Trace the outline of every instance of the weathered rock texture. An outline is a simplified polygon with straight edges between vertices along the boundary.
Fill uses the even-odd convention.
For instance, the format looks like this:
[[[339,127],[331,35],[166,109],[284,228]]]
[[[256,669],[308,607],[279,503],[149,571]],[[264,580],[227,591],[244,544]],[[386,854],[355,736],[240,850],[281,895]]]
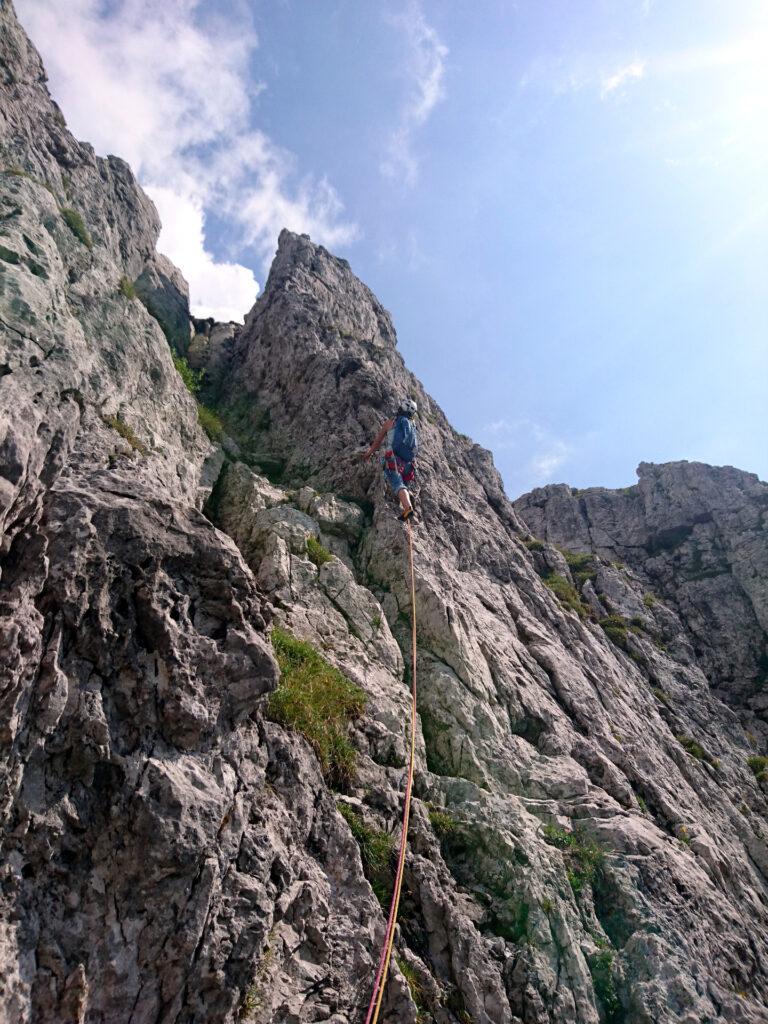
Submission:
[[[757,685],[766,591],[764,485],[736,471],[644,469],[645,509],[608,516],[626,498],[601,492],[606,514],[582,510],[568,489],[509,503],[488,452],[457,434],[400,359],[390,317],[347,265],[304,237],[284,232],[266,289],[241,328],[192,321],[187,355],[206,375],[204,399],[219,408],[227,433],[215,447],[198,428],[195,404],[173,368],[168,342],[185,347],[184,285],[154,251],[158,218],[125,165],[73,140],[45,89],[42,68],[6,0],[0,4],[0,254],[0,518],[0,757],[0,1021],[29,1024],[358,1022],[366,1007],[386,920],[370,882],[369,850],[357,843],[346,818],[397,836],[407,752],[409,621],[405,534],[362,447],[404,392],[418,399],[423,448],[415,545],[419,731],[416,793],[397,948],[383,1011],[388,1023],[760,1022],[768,1019],[767,802],[746,758],[763,751],[759,709],[734,681]],[[358,754],[356,776],[334,793],[308,740],[270,719],[269,696],[280,680],[267,635],[273,619],[311,643],[367,693],[367,707],[349,730]],[[719,570],[727,612],[690,587],[688,563]],[[151,284],[155,317],[120,282]],[[319,566],[309,556],[310,537],[334,555]]]
[[[595,553],[606,559],[622,561],[649,593],[660,596],[675,617],[666,622],[661,636],[671,640],[682,635],[719,697],[740,710],[740,718],[765,734],[768,696],[768,486],[753,475],[729,467],[717,468],[695,463],[682,462],[659,466],[640,464],[638,485],[617,492],[599,488],[576,491],[564,485],[546,486],[520,498],[515,505],[535,536],[575,551]]]

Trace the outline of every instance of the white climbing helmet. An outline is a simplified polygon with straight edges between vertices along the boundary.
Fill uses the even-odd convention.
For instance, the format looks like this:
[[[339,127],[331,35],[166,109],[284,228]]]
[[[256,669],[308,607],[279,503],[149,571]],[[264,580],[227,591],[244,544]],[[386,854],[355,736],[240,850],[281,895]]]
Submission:
[[[417,412],[417,403],[409,397],[406,397],[401,400],[399,408],[401,412],[410,417],[414,416]]]

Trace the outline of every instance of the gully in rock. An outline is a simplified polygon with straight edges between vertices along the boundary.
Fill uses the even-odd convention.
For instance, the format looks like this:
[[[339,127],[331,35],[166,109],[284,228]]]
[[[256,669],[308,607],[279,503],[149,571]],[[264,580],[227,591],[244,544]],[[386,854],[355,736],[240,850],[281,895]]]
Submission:
[[[364,457],[367,461],[379,448],[386,435],[387,446],[382,461],[385,480],[392,492],[398,498],[402,510],[400,518],[405,521],[413,518],[414,510],[408,486],[415,479],[416,465],[415,460],[418,447],[418,433],[413,420],[417,412],[417,403],[412,399],[407,397],[400,401],[396,416],[384,422],[371,445],[364,453]]]

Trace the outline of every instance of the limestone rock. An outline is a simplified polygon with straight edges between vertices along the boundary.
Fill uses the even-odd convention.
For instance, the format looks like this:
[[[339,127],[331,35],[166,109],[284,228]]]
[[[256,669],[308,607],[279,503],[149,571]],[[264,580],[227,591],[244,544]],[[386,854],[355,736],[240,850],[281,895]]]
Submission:
[[[183,287],[155,250],[157,215],[124,162],[100,159],[70,135],[45,87],[43,68],[7,0],[0,5],[0,245],[16,255],[0,263],[0,1020],[36,1024],[82,1021],[347,1024],[363,1019],[378,961],[409,752],[411,617],[416,612],[418,710],[415,792],[396,947],[381,1018],[389,1024],[512,1024],[766,1021],[768,1001],[768,801],[757,755],[765,753],[760,672],[766,625],[765,485],[747,473],[694,465],[642,466],[640,484],[624,493],[549,488],[510,504],[488,452],[457,434],[401,360],[390,317],[347,265],[305,237],[283,232],[267,286],[242,327],[197,321],[188,352],[233,436],[217,449],[204,437],[158,321],[120,289],[121,278],[153,280],[185,330]],[[347,726],[357,761],[340,794],[332,790],[312,741],[276,719],[272,694],[282,684],[267,634],[271,620],[305,640],[365,693],[365,710]],[[415,610],[408,576],[408,537],[373,465],[357,455],[404,392],[420,407],[419,522],[414,531]]]
[[[187,354],[190,344],[191,332],[190,328],[189,289],[186,281],[176,267],[163,255],[155,255],[148,262],[135,282],[135,287],[137,294],[150,313],[158,322],[169,343],[183,355]]]
[[[612,602],[626,616],[658,621],[661,637],[683,642],[694,655],[720,697],[745,712],[745,722],[756,716],[763,732],[766,707],[762,692],[768,684],[768,550],[764,539],[768,513],[768,486],[753,475],[730,468],[683,462],[660,466],[640,464],[638,485],[622,493],[596,488],[576,493],[563,484],[542,488],[520,498],[515,506],[536,536],[577,551],[592,551],[607,559],[620,560],[635,576],[634,596],[621,601],[614,587]]]

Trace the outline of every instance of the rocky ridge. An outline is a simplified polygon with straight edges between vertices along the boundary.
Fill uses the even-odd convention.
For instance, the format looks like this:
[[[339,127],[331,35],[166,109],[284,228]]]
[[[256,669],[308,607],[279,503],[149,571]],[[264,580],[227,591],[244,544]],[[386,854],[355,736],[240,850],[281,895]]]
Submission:
[[[660,596],[675,616],[662,635],[670,640],[683,635],[688,643],[687,656],[701,666],[719,697],[739,710],[741,721],[765,737],[768,677],[768,486],[754,475],[728,467],[717,468],[695,463],[682,462],[659,466],[640,464],[638,484],[618,492],[595,488],[578,491],[561,484],[542,488],[518,499],[515,507],[537,537],[579,552],[593,552],[605,559],[623,562],[648,594]],[[623,609],[630,616],[643,611],[636,606]]]
[[[2,800],[0,915],[0,1020],[32,1022],[359,1021],[364,1012],[385,923],[370,848],[397,829],[406,758],[410,605],[403,535],[374,468],[357,451],[404,391],[419,401],[422,442],[416,539],[419,717],[416,798],[397,948],[383,1014],[389,1022],[758,1022],[768,1015],[768,936],[765,784],[746,763],[762,750],[761,716],[724,671],[723,646],[759,652],[759,598],[768,584],[759,533],[766,484],[735,476],[707,534],[696,475],[677,465],[642,470],[660,480],[644,508],[613,530],[592,509],[584,527],[565,491],[508,502],[489,453],[458,434],[402,362],[390,317],[347,265],[304,237],[283,232],[266,289],[241,328],[190,321],[177,271],[155,253],[157,217],[125,164],[73,140],[45,87],[42,67],[6,0],[0,6],[0,254],[0,417]],[[354,775],[334,784],[304,735],[276,721],[269,702],[281,679],[268,636],[271,622],[308,641],[366,694],[365,710],[348,728],[358,758]],[[690,527],[703,567],[729,565],[719,633],[708,638],[683,579],[693,552],[649,566],[647,536]],[[198,425],[195,403],[174,368],[168,341],[205,375],[202,396],[224,421],[224,436],[212,443]],[[747,594],[754,619],[740,635],[734,595]]]

